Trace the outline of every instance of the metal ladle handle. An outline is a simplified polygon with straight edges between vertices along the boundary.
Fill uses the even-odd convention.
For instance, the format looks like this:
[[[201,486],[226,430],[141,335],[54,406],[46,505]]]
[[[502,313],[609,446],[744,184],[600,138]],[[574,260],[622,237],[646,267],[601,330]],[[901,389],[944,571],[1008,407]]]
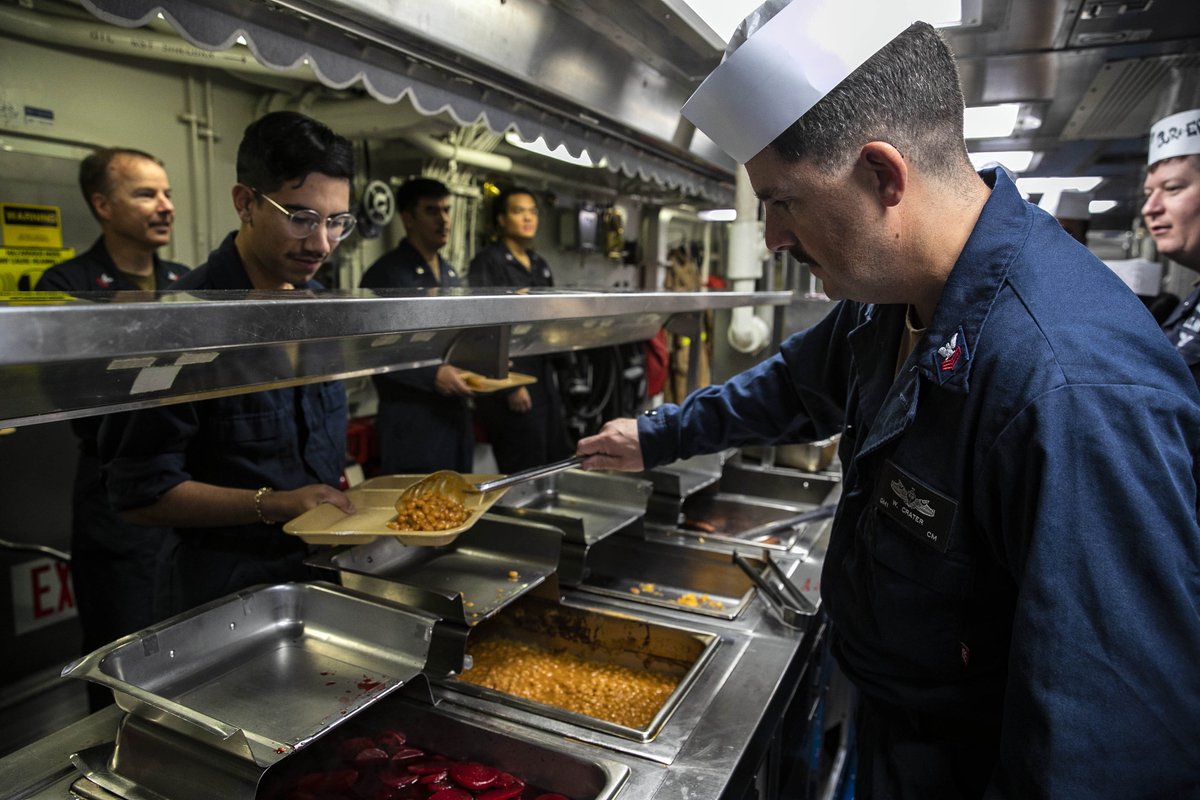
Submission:
[[[480,492],[486,492],[511,486],[567,470],[578,466],[583,462],[583,457],[577,456],[565,460],[520,471],[504,477],[478,483],[474,487]]]

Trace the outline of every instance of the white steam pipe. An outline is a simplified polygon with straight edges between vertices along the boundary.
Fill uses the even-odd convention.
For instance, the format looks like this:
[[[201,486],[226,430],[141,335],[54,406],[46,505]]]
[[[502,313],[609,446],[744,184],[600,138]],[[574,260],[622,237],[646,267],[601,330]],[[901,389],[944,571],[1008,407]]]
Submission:
[[[420,134],[405,134],[404,140],[431,156],[440,159],[502,172],[510,172],[513,168],[513,163],[511,158],[493,153],[463,148],[442,141],[432,136]]]
[[[759,227],[756,219],[758,202],[744,166],[740,165],[736,169],[735,202],[736,218],[731,227],[729,239],[729,255],[727,271],[731,289],[735,291],[754,291],[756,281],[762,276],[762,260]],[[727,336],[730,346],[740,353],[755,353],[765,347],[771,339],[771,325],[754,311],[753,307],[744,306],[733,309]]]

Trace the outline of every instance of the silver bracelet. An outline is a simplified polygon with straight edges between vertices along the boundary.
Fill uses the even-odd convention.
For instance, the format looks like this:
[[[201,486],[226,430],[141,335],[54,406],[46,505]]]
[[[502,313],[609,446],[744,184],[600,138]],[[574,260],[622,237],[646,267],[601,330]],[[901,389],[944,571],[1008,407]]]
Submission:
[[[264,486],[256,491],[254,495],[254,505],[256,513],[260,522],[270,525],[275,523],[271,520],[267,519],[264,515],[262,507],[262,499],[265,495],[274,491],[272,487]]]

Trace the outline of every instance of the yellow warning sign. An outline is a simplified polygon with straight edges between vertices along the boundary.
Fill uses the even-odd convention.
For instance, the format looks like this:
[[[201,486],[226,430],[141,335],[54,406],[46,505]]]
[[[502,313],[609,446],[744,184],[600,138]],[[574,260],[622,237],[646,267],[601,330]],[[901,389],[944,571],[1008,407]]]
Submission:
[[[19,247],[62,248],[62,237],[60,209],[56,206],[48,206],[10,203],[0,203],[0,240],[6,248]]]
[[[5,292],[32,289],[43,272],[51,266],[73,258],[75,254],[74,248],[22,248],[0,247],[0,290]]]

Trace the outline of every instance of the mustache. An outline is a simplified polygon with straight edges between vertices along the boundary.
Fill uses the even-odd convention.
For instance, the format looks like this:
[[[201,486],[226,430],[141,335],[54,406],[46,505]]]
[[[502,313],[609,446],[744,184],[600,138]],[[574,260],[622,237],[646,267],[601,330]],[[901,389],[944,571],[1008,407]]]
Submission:
[[[800,245],[796,245],[788,249],[789,254],[798,262],[813,265],[819,266]]]

